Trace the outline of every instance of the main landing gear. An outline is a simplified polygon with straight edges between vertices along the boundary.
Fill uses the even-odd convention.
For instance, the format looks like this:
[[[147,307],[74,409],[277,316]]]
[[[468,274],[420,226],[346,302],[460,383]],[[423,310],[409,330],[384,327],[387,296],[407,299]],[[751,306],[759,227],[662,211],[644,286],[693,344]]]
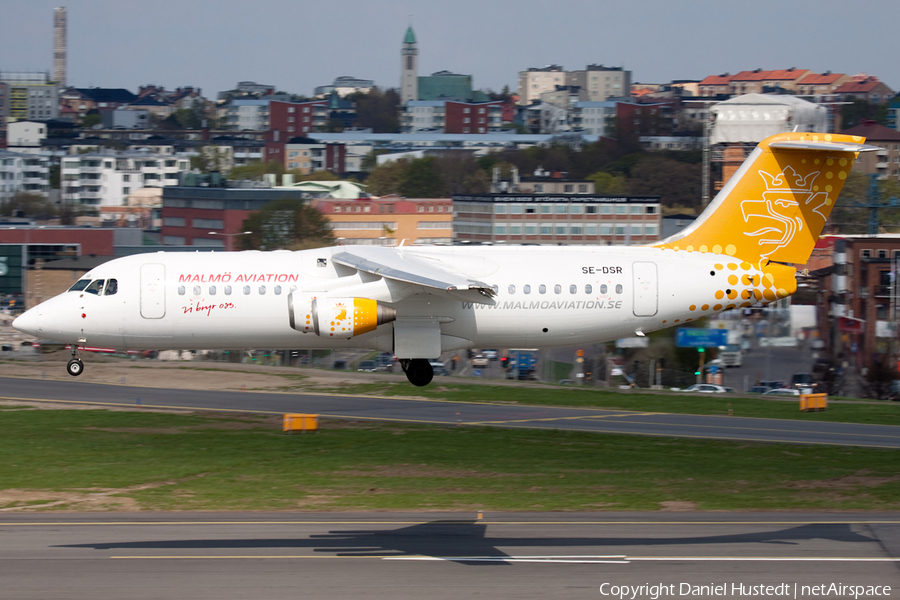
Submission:
[[[78,376],[83,372],[84,368],[83,362],[77,354],[77,349],[73,347],[72,352],[72,358],[67,364],[66,369],[69,375],[74,376]]]
[[[424,386],[430,383],[435,375],[432,367],[428,360],[424,359],[402,359],[400,363],[410,383],[416,386]]]

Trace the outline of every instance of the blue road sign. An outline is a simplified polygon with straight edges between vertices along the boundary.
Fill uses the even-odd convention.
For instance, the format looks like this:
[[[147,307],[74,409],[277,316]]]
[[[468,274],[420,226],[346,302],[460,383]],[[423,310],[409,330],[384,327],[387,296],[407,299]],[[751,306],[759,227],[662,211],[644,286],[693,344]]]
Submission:
[[[691,348],[725,346],[728,342],[728,330],[722,329],[683,328],[678,328],[676,332],[676,345],[679,347],[693,347]]]

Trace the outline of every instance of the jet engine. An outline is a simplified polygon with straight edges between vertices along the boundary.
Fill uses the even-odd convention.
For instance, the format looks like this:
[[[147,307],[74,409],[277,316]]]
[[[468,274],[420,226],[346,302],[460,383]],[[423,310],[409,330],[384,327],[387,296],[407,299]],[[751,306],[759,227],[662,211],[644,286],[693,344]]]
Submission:
[[[289,298],[289,306],[290,324],[293,329],[306,333],[313,332],[321,337],[350,338],[375,330],[378,325],[394,321],[396,317],[396,310],[379,303],[375,300],[360,298],[307,297],[291,294]]]

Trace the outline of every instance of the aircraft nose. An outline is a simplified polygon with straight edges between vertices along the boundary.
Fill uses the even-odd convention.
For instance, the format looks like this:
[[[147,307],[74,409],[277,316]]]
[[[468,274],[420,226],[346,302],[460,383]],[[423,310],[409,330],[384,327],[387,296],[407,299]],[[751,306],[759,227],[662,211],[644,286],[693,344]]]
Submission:
[[[27,311],[15,319],[12,324],[15,329],[22,332],[37,336],[40,330],[40,314],[35,307]]]

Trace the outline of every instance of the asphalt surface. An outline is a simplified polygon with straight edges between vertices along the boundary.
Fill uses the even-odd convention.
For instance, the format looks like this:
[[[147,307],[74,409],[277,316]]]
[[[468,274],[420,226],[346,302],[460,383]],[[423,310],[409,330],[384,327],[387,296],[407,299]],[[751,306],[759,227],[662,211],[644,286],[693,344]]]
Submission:
[[[492,426],[510,428],[553,429],[660,436],[726,439],[730,440],[900,448],[900,426],[872,425],[788,420],[620,411],[606,409],[514,406],[502,404],[462,403],[404,398],[251,392],[214,392],[86,383],[81,382],[0,378],[0,400],[29,400],[169,408],[268,413],[312,413],[327,418],[468,426]]]
[[[62,515],[46,514],[0,515],[0,598],[13,600],[58,598],[100,600],[174,598],[211,599],[280,598],[591,598],[618,597],[616,586],[665,585],[672,592],[658,597],[765,597],[750,586],[785,585],[779,598],[810,598],[827,596],[802,586],[875,586],[895,597],[900,585],[900,517],[896,514],[796,514],[723,513],[701,514],[631,513],[593,514],[569,513],[486,514],[482,520],[471,514],[237,514],[104,514]],[[725,586],[723,594],[684,594],[685,586]],[[654,598],[651,588],[638,589],[635,598]],[[852,593],[831,593],[828,598],[854,597]]]

